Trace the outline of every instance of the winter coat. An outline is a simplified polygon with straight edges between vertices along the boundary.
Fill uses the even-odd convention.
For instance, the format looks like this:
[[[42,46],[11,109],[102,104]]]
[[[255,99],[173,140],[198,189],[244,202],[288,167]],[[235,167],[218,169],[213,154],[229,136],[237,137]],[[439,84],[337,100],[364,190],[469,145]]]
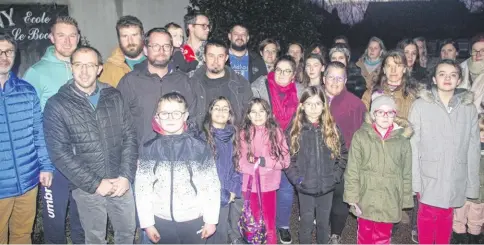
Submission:
[[[412,129],[410,123],[404,119],[395,117],[393,130],[387,139],[382,140],[373,127],[369,114],[367,114],[364,125],[354,134],[349,154],[348,165],[345,172],[344,201],[347,203],[357,204],[360,208],[362,213],[359,217],[373,221],[388,223],[398,223],[401,219],[401,210],[405,208],[409,208],[413,207],[412,183],[412,151],[409,139],[412,134]],[[352,208],[352,212],[356,215],[354,208]]]
[[[262,76],[266,76],[268,74],[266,65],[265,64],[262,58],[257,53],[249,51],[249,69],[248,73],[249,75],[249,82],[252,83],[257,79]],[[230,67],[231,67],[230,60],[231,59],[227,59],[226,65]]]
[[[434,86],[431,90],[423,90],[419,93],[419,97],[412,106],[409,119],[414,129],[415,133],[411,139],[413,160],[412,159],[413,169],[413,191],[420,194],[420,202],[433,206],[443,208],[449,208],[460,207],[464,205],[466,198],[477,198],[479,193],[479,178],[480,142],[477,111],[473,103],[473,93],[463,89],[457,89],[449,104],[449,110],[439,99],[437,90]]]
[[[131,71],[131,69],[125,61],[126,60],[125,56],[122,51],[118,46],[112,53],[103,66],[103,70],[99,78],[100,81],[108,84],[116,88],[118,84],[122,77]]]
[[[359,98],[361,98],[367,87],[367,83],[365,79],[362,74],[360,67],[356,66],[356,64],[351,62],[348,66],[347,69],[347,77],[346,87],[349,91],[353,93]]]
[[[403,84],[394,90],[395,91],[390,90],[388,84],[384,83],[383,86],[375,91],[373,88],[367,90],[364,94],[362,98],[363,103],[365,104],[368,110],[370,110],[373,95],[378,94],[382,94],[390,96],[393,98],[397,106],[397,116],[407,119],[409,114],[410,109],[413,103],[416,98],[415,93],[412,89],[406,97],[404,94],[404,86]]]
[[[465,61],[461,63],[462,73],[462,81],[460,85],[459,84],[459,88],[464,88],[469,90],[473,92],[474,94],[474,99],[473,103],[477,109],[478,113],[480,113],[484,112],[484,109],[482,103],[484,100],[484,73],[480,74],[471,84],[471,80],[470,73],[468,66],[468,60],[465,60]]]
[[[476,203],[484,203],[484,150],[481,150],[480,166],[479,175],[480,182],[480,186],[479,190],[480,190],[478,199],[470,199],[469,201]]]
[[[295,186],[297,191],[304,194],[314,196],[321,196],[334,190],[337,183],[341,182],[346,165],[348,156],[348,152],[346,149],[342,135],[338,132],[340,136],[340,146],[341,156],[335,159],[331,159],[331,151],[324,142],[322,136],[321,127],[316,127],[308,121],[304,120],[299,137],[299,152],[291,156],[291,163],[288,169],[284,170],[290,182]],[[292,125],[290,125],[287,131],[287,141],[290,147],[292,143],[290,133]]]
[[[254,81],[251,85],[252,93],[255,98],[260,98],[266,100],[271,106],[271,100],[268,85],[267,76],[263,76]],[[295,82],[296,84],[297,95],[298,99],[300,98],[305,88],[304,87],[301,83]]]
[[[250,130],[255,130],[255,134],[250,133],[253,138],[250,146],[244,141],[244,131],[240,131],[240,149],[239,170],[243,175],[243,179],[242,190],[243,192],[247,191],[249,176],[254,174],[254,164],[249,162],[247,158],[248,151],[248,147],[250,147],[254,156],[258,158],[263,157],[265,161],[265,166],[259,166],[260,176],[261,191],[264,192],[274,191],[279,189],[282,169],[286,169],[289,165],[290,161],[290,156],[288,150],[287,143],[282,130],[278,129],[277,136],[279,146],[283,151],[283,156],[278,160],[271,156],[271,148],[267,129],[263,126],[255,126]],[[258,192],[254,180],[252,183],[252,193]]]
[[[236,124],[242,121],[244,111],[248,105],[250,100],[252,97],[252,93],[249,82],[245,78],[238,74],[229,67],[225,65],[225,72],[229,74],[228,87],[229,85],[230,94],[220,94],[220,96],[224,96],[230,101],[235,117]],[[190,120],[196,121],[200,129],[202,126],[205,115],[208,108],[206,108],[209,102],[216,98],[207,98],[206,89],[203,83],[203,80],[205,76],[207,67],[204,65],[198,68],[190,79],[190,83],[197,99],[197,104],[193,114],[191,112]]]
[[[133,182],[136,169],[137,151],[137,141],[132,119],[127,104],[125,104],[119,91],[104,83],[98,82],[95,93],[101,93],[96,107],[91,103],[87,95],[78,89],[72,79],[68,84],[64,85],[59,92],[48,100],[44,112],[44,129],[49,155],[58,170],[72,182],[72,189],[78,188],[91,194],[95,193],[102,180],[120,177],[124,177]]]
[[[33,85],[39,97],[42,111],[43,110],[48,99],[59,91],[59,89],[69,81],[72,77],[72,72],[70,62],[59,60],[55,55],[55,50],[54,46],[49,46],[46,50],[40,61],[31,66],[24,74],[23,79]]]
[[[359,71],[361,75],[364,79],[366,83],[366,88],[367,90],[372,88],[378,78],[381,69],[381,65],[373,71],[371,72],[368,71],[364,63],[364,59],[362,56],[355,64],[359,69]],[[352,71],[355,72],[356,72],[356,70]]]
[[[18,78],[13,72],[9,72],[9,77],[0,93],[0,137],[0,179],[0,200],[6,198],[19,196],[38,186],[39,180],[39,172],[53,172],[54,168],[48,155],[44,139],[43,122],[40,101],[33,86],[27,82]]]
[[[155,137],[156,135],[151,126],[151,122],[156,110],[159,99],[164,95],[171,92],[177,92],[184,96],[187,102],[190,118],[194,115],[194,110],[196,107],[196,99],[192,85],[189,82],[188,77],[184,72],[171,70],[162,79],[156,74],[151,74],[148,70],[148,60],[145,61],[136,65],[134,70],[125,75],[120,81],[117,87],[130,109],[134,122],[137,134],[137,139],[141,147],[144,142]]]
[[[428,75],[427,70],[419,65],[414,65],[414,66],[410,74],[410,76],[413,80],[415,83],[420,84],[427,85],[431,79],[429,79]]]
[[[159,134],[153,139],[145,143],[140,153],[139,165],[136,175],[135,190],[137,210],[141,228],[149,227],[155,224],[155,216],[162,219],[178,222],[184,222],[194,220],[202,216],[204,222],[210,224],[217,224],[219,219],[220,201],[220,182],[218,178],[216,166],[211,149],[207,144],[197,137],[193,136],[193,132],[185,132],[180,135],[163,135]]]

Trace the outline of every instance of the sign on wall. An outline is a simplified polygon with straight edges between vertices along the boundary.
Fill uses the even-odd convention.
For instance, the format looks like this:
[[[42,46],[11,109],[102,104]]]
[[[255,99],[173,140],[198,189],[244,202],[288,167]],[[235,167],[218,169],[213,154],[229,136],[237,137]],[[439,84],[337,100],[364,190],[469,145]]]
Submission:
[[[21,76],[26,69],[39,60],[44,53],[46,49],[51,43],[48,36],[53,22],[55,22],[57,16],[68,15],[68,5],[46,4],[0,4],[0,31],[8,33],[14,37],[17,42],[19,51],[16,60],[16,69]]]

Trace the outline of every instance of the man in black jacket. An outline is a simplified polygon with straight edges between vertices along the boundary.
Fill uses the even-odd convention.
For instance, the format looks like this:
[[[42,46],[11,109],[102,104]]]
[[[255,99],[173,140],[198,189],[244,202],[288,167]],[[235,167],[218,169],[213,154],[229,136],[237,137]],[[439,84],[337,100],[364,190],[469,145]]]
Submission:
[[[136,172],[137,150],[136,136],[128,106],[124,102],[120,92],[106,84],[97,81],[97,77],[102,70],[101,56],[96,49],[89,47],[80,47],[71,56],[73,78],[48,100],[44,110],[44,131],[49,155],[56,168],[72,182],[72,194],[77,204],[82,225],[85,231],[85,243],[90,244],[98,244],[105,243],[107,215],[113,224],[116,243],[129,244],[133,243],[135,227],[135,213],[134,196],[130,186]]]
[[[156,106],[159,99],[165,94],[172,92],[178,92],[186,98],[191,116],[196,105],[195,97],[190,84],[188,75],[180,71],[175,70],[174,67],[170,67],[170,62],[173,50],[173,42],[170,34],[165,28],[153,28],[146,33],[144,50],[147,60],[135,66],[134,70],[125,75],[120,81],[117,88],[121,93],[129,107],[132,115],[137,133],[137,140],[141,146],[156,135],[153,130],[151,124]]]
[[[257,53],[248,51],[247,45],[250,37],[248,29],[244,25],[238,24],[232,27],[229,34],[228,33],[228,38],[230,41],[229,59],[227,65],[231,67],[234,71],[241,75],[251,83],[261,76],[267,75],[267,68],[263,60]]]

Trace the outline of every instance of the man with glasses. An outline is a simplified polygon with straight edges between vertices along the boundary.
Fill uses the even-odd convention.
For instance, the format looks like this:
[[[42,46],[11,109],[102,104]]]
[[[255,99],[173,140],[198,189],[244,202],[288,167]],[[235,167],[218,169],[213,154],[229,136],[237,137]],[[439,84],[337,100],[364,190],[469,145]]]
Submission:
[[[0,33],[0,86],[1,90],[0,97],[0,121],[1,127],[0,136],[2,144],[0,144],[0,192],[0,244],[30,244],[32,229],[36,214],[36,203],[39,182],[45,187],[51,186],[54,168],[49,158],[45,144],[42,123],[42,114],[39,99],[33,86],[27,82],[17,77],[11,70],[14,63],[17,45],[13,37],[7,34]]]
[[[480,33],[475,36],[471,39],[471,57],[465,61],[461,64],[463,77],[462,82],[459,86],[459,88],[465,88],[473,92],[474,92],[474,103],[479,113],[484,112],[484,109],[481,105],[484,99],[484,33]]]
[[[196,115],[192,113],[196,105],[195,97],[187,75],[185,73],[176,70],[172,67],[170,62],[173,50],[173,41],[169,32],[163,28],[153,28],[146,33],[144,40],[144,52],[148,60],[146,60],[135,67],[135,69],[124,76],[119,83],[117,88],[123,96],[129,107],[134,120],[138,142],[141,147],[145,141],[153,138],[155,134],[152,128],[152,121],[154,114],[156,104],[160,97],[167,93],[173,92],[177,92],[181,94],[186,98],[189,108],[190,115]]]
[[[241,24],[237,24],[232,27],[228,36],[230,43],[229,56],[228,65],[236,72],[241,75],[251,83],[261,76],[267,75],[267,69],[264,62],[259,55],[253,52],[249,52],[248,47],[248,42],[250,37],[249,32],[247,28]]]
[[[241,121],[243,112],[252,96],[252,92],[248,81],[228,66],[225,65],[229,57],[227,47],[222,41],[211,40],[206,43],[204,57],[206,64],[195,71],[194,75],[190,78],[190,82],[197,96],[197,105],[196,112],[191,114],[195,118],[198,125],[201,129],[205,114],[208,109],[209,103],[214,99],[220,96],[228,98],[234,111],[235,118],[234,120],[236,123]]]
[[[71,56],[73,79],[60,88],[59,92],[49,99],[44,109],[44,125],[46,142],[49,155],[57,169],[68,178],[71,183],[72,195],[76,202],[80,217],[81,223],[85,231],[85,244],[106,244],[106,228],[108,215],[113,226],[116,244],[129,244],[133,242],[136,225],[134,196],[130,184],[133,180],[136,172],[137,150],[136,136],[130,111],[127,105],[123,100],[120,92],[114,88],[98,81],[97,77],[102,70],[102,57],[96,49],[89,47],[79,47]]]
[[[198,63],[197,68],[203,65],[203,58],[205,43],[207,41],[211,28],[210,22],[207,16],[197,11],[184,15],[184,22],[186,33],[188,38],[186,43],[181,47],[182,51],[187,62],[197,61]],[[190,71],[190,76],[193,75],[193,71]]]

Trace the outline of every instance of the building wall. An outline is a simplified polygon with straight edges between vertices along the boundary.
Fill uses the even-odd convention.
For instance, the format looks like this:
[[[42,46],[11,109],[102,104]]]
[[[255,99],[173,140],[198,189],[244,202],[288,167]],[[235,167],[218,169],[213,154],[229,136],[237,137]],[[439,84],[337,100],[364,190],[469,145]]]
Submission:
[[[186,8],[189,4],[189,0],[1,0],[2,4],[30,4],[34,3],[45,4],[57,4],[68,5],[70,15],[78,21],[82,35],[86,36],[91,45],[99,50],[105,60],[117,45],[117,38],[115,28],[116,22],[121,15],[133,15],[139,18],[142,22],[146,31],[154,27],[160,27],[172,21],[181,24],[183,23],[183,17],[186,12]]]

